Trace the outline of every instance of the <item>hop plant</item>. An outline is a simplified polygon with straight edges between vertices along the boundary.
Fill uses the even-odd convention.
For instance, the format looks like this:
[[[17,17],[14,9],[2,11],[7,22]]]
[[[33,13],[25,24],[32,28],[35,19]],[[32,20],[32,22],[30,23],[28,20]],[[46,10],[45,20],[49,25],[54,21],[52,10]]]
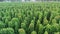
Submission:
[[[40,12],[39,15],[39,20],[41,20],[42,16],[42,12]]]
[[[14,18],[8,23],[8,27],[10,27],[14,29],[16,33],[17,33],[19,26],[19,22],[18,18]]]
[[[48,34],[47,30],[46,32],[45,30],[44,34]]]
[[[51,25],[49,24],[48,23],[45,27],[45,31],[49,31],[47,32],[51,34],[52,30],[51,32]]]
[[[11,28],[4,28],[0,30],[0,34],[14,34],[14,30]]]
[[[60,32],[54,32],[54,34],[60,34]]]
[[[52,24],[56,24],[57,23],[56,19],[53,19],[52,22]]]
[[[43,25],[47,25],[48,23],[48,19],[47,21],[46,16],[43,21]]]
[[[31,34],[37,34],[37,32],[36,31],[32,31]]]
[[[26,29],[26,24],[25,23],[21,23],[21,28],[25,29],[26,31],[27,27]]]
[[[0,29],[5,28],[5,22],[4,24],[1,20],[0,22]]]
[[[38,34],[43,34],[43,30],[44,28],[42,24],[39,24],[39,27]]]
[[[40,21],[38,19],[36,26],[36,30],[38,33]]]
[[[57,15],[55,18],[57,22],[58,23],[59,23],[60,17],[60,15]]]
[[[56,24],[51,25],[51,31],[54,32],[58,32],[59,30],[59,24],[56,23]]]
[[[22,28],[18,30],[19,34],[26,34],[25,30]]]
[[[33,30],[34,32],[34,22],[32,21],[29,26],[29,32],[30,34]]]
[[[18,22],[19,24],[19,19],[17,18],[12,18],[11,22],[12,20],[13,24],[14,22]]]
[[[8,27],[11,27],[18,26],[19,22],[18,18],[14,18],[8,23]]]

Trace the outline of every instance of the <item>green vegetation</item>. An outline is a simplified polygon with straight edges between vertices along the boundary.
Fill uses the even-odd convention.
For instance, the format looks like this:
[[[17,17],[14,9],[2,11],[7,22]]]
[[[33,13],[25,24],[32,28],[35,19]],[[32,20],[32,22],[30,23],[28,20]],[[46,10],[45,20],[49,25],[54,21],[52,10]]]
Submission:
[[[47,3],[42,2],[38,3],[39,2],[34,3],[30,3],[26,2],[27,3],[0,3],[0,34],[59,34],[60,32],[60,3],[50,2],[52,3],[45,2]]]

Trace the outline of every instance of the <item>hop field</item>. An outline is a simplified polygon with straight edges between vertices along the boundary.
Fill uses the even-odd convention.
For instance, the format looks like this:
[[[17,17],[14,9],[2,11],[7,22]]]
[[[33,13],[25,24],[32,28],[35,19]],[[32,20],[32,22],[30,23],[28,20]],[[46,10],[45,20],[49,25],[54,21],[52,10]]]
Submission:
[[[35,3],[0,3],[0,34],[60,34],[60,3],[57,3],[53,2],[54,3],[50,2],[52,3],[45,2],[47,3],[42,2],[38,3],[39,2]]]

